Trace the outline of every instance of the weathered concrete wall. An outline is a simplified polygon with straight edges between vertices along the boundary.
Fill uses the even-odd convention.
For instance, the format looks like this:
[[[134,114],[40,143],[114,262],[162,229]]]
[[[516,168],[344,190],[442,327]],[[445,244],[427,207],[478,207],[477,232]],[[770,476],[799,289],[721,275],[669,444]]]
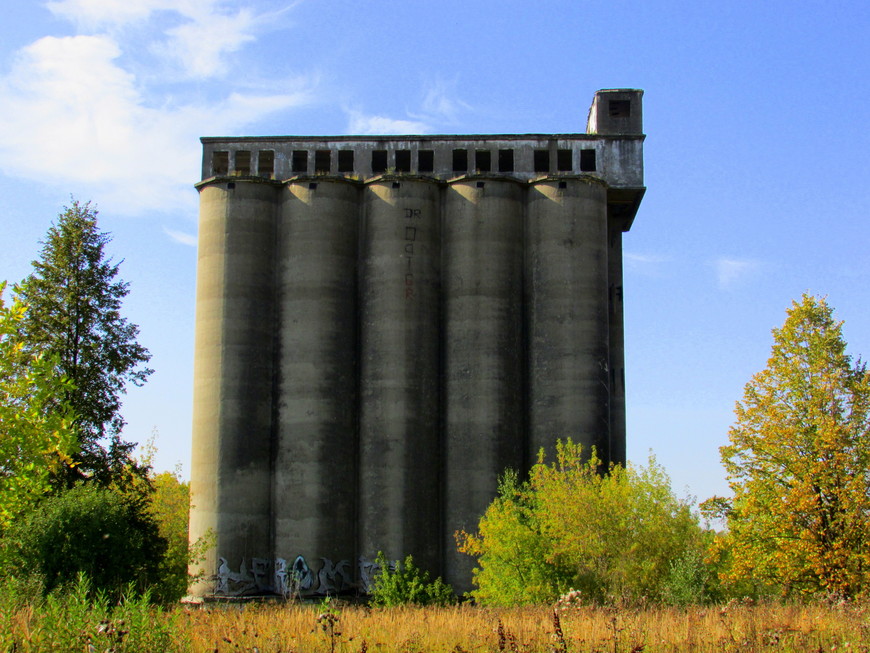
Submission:
[[[526,237],[526,291],[528,299],[529,361],[529,456],[533,461],[542,447],[554,454],[556,440],[571,437],[588,448],[595,446],[601,458],[609,460],[610,421],[608,297],[607,226],[606,186],[598,180],[585,178],[546,179],[532,184],[529,191]]]
[[[444,535],[445,579],[463,592],[469,590],[473,558],[457,551],[454,533],[458,530],[475,531],[481,515],[495,496],[499,476],[508,468],[521,469],[523,465],[524,397],[523,316],[523,232],[524,186],[516,181],[492,179],[469,179],[452,182],[447,188],[444,220],[443,249],[445,371],[444,375],[445,455]]]
[[[277,237],[278,359],[279,369],[275,396],[277,436],[275,445],[274,490],[275,555],[291,559],[299,555],[313,561],[322,556],[334,561],[354,559],[355,550],[357,447],[357,331],[356,326],[357,260],[360,190],[357,184],[341,179],[310,179],[288,184],[284,190]]]
[[[193,449],[191,491],[196,506],[191,515],[191,532],[195,538],[212,531],[217,539],[205,562],[206,568],[217,569],[220,558],[233,561],[271,558],[271,459],[274,276],[276,187],[269,182],[223,182],[201,189],[201,195],[196,314]]]
[[[365,217],[361,243],[360,334],[361,367],[360,372],[360,555],[373,559],[382,550],[389,559],[399,559],[410,553],[423,568],[439,569],[440,395],[440,190],[432,180],[386,179],[369,183],[365,191]]]

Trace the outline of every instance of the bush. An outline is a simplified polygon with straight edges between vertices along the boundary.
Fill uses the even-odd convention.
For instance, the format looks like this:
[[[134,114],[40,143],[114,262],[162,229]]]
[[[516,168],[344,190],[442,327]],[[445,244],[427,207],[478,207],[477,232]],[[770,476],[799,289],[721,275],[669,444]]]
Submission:
[[[374,585],[371,596],[371,605],[389,607],[409,604],[422,605],[449,605],[456,602],[456,597],[451,587],[438,578],[433,582],[429,582],[429,573],[415,566],[411,555],[407,556],[403,563],[397,560],[392,570],[383,553],[379,551],[376,561],[380,571],[374,576]]]
[[[664,600],[684,601],[689,596],[702,597],[706,574],[701,557],[705,547],[704,534],[688,502],[674,497],[667,474],[651,457],[648,467],[604,467],[593,451],[591,456],[570,441],[558,443],[555,463],[544,464],[543,454],[530,472],[529,482],[520,484],[514,474],[504,477],[498,495],[481,520],[477,534],[459,533],[460,550],[478,558],[479,568],[474,571],[475,590],[470,595],[482,604],[513,605],[552,602],[571,588],[587,602],[604,603]]]
[[[10,576],[34,574],[41,577],[45,594],[64,584],[71,583],[82,573],[89,579],[91,590],[116,600],[128,585],[141,592],[159,579],[159,567],[167,546],[144,502],[109,489],[86,485],[81,485],[43,501],[40,506],[9,530],[3,539],[5,569]]]

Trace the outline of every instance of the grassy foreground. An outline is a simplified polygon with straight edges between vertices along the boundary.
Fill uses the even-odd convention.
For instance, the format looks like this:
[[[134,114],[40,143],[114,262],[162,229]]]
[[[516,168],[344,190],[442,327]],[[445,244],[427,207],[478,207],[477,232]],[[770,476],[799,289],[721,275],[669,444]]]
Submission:
[[[870,603],[839,606],[732,603],[726,606],[630,609],[571,607],[554,612],[552,608],[490,609],[476,607],[371,609],[357,606],[298,606],[258,605],[160,609],[135,600],[112,609],[71,596],[61,602],[51,599],[39,604],[0,605],[0,651],[160,652],[181,651],[331,652],[464,652],[481,651],[564,652],[753,651],[870,651]]]

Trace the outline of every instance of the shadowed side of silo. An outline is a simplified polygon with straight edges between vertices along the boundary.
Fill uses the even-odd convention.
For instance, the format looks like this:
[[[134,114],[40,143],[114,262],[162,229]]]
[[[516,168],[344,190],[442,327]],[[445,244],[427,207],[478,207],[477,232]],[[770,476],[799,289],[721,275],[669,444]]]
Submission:
[[[609,425],[608,272],[607,189],[603,182],[590,176],[538,180],[530,183],[526,230],[526,287],[528,306],[529,374],[529,453],[533,461],[540,448],[545,448],[549,460],[554,459],[556,440],[571,438],[589,450],[593,445],[604,462],[609,460]]]
[[[609,316],[608,320],[610,360],[610,461],[624,466],[626,462],[625,370],[623,288],[622,224],[611,222],[609,229],[608,266],[609,270]]]
[[[315,571],[323,557],[336,565],[347,560],[349,581],[355,560],[357,355],[356,351],[357,259],[360,187],[352,181],[320,177],[288,182],[284,190],[277,239],[278,375],[276,394],[277,435],[274,472],[275,556],[291,561],[301,554]]]
[[[443,230],[444,363],[445,497],[445,579],[459,592],[470,591],[474,558],[456,551],[455,531],[476,532],[481,517],[495,496],[499,476],[508,468],[519,470],[523,464],[524,399],[523,394],[523,184],[514,180],[467,179],[451,182],[446,190]]]
[[[207,578],[192,590],[199,594],[215,591],[208,577],[220,566],[232,570],[251,569],[253,559],[271,559],[271,514],[270,493],[273,326],[273,277],[276,203],[278,190],[270,181],[220,178],[201,184],[196,309],[193,438],[191,485],[191,541],[213,532],[216,541],[203,564]]]
[[[385,177],[368,182],[365,189],[365,214],[361,243],[360,300],[360,497],[360,555],[370,559],[382,550],[388,559],[399,559],[411,553],[419,566],[440,574],[439,465],[439,378],[440,206],[438,185],[431,180]]]

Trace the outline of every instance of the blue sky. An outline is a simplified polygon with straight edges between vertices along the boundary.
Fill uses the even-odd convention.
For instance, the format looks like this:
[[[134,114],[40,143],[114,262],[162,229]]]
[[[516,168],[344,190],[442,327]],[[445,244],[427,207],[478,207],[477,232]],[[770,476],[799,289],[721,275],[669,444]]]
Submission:
[[[593,93],[599,88],[643,88],[647,195],[625,244],[625,280],[629,458],[643,463],[651,449],[670,472],[676,491],[704,498],[727,489],[718,456],[744,385],[766,362],[771,342],[770,329],[783,323],[786,307],[804,292],[826,295],[842,320],[852,354],[870,355],[868,180],[870,176],[870,5],[865,2],[755,2],[459,1],[426,2],[154,0],[36,0],[10,4],[0,25],[0,279],[19,280],[27,274],[43,235],[71,195],[99,205],[102,227],[115,236],[110,248],[132,290],[125,307],[129,318],[141,326],[140,341],[152,351],[155,374],[143,389],[132,388],[124,406],[127,439],[143,441],[157,431],[158,468],[189,467],[193,326],[200,136],[281,134],[582,132]]]

